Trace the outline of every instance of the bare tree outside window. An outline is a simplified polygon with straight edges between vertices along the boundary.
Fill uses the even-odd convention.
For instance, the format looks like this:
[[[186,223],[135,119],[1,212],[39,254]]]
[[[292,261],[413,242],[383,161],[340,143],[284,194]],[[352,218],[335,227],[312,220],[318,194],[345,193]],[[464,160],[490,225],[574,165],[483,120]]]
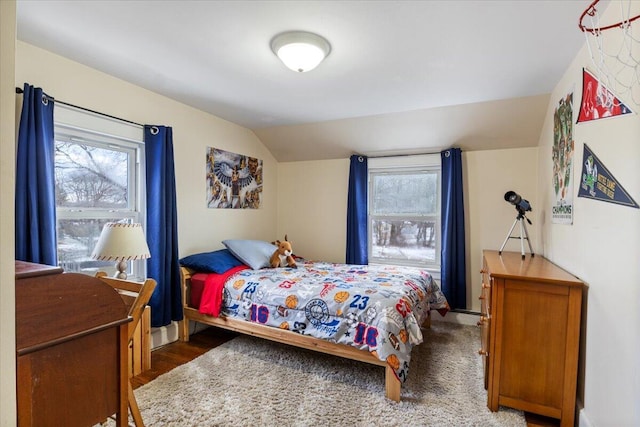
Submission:
[[[369,256],[371,261],[378,262],[427,266],[439,264],[439,170],[422,170],[407,172],[398,171],[388,172],[371,172],[370,177],[370,203],[369,207],[370,247]]]
[[[128,207],[128,153],[79,143],[57,141],[55,145],[55,156],[56,202],[57,206],[71,207],[121,209]]]
[[[136,222],[138,216],[135,199],[137,193],[135,171],[136,149],[128,145],[85,140],[79,141],[75,138],[56,135],[55,154],[55,186],[57,213],[58,256],[60,265],[67,271],[84,271],[90,273],[98,269],[107,270],[113,269],[113,263],[93,260],[89,258],[104,226],[107,222]]]

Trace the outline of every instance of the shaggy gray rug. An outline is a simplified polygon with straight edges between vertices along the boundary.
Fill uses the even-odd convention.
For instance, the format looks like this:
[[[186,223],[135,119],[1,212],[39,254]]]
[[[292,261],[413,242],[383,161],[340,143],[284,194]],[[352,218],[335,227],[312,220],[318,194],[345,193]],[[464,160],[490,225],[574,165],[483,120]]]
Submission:
[[[479,333],[476,327],[434,321],[431,328],[424,331],[425,342],[414,348],[407,382],[403,385],[400,404],[384,398],[384,368],[291,347],[252,337],[240,336],[173,370],[134,391],[146,426],[417,426],[526,426],[522,412],[502,408],[496,413],[490,412],[486,405],[481,358],[477,355]]]

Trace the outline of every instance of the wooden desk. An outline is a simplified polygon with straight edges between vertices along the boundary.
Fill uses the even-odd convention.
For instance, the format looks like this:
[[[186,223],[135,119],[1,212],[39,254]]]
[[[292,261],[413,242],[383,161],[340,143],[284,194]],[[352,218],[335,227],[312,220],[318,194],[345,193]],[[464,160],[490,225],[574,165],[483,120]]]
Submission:
[[[117,426],[127,426],[127,397],[128,377],[127,324],[130,320],[124,302],[113,288],[93,277],[75,273],[63,273],[60,268],[16,261],[16,333],[18,426],[88,426],[96,424],[116,413]]]

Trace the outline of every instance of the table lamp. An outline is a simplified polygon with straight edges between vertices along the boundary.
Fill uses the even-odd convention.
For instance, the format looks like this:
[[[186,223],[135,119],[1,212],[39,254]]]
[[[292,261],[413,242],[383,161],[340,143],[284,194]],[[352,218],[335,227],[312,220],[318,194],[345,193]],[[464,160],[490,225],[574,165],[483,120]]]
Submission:
[[[150,258],[150,252],[140,223],[106,223],[91,256],[93,259],[105,261],[116,261],[115,267],[117,271],[114,277],[123,280],[127,278],[127,269],[129,261],[144,259]]]

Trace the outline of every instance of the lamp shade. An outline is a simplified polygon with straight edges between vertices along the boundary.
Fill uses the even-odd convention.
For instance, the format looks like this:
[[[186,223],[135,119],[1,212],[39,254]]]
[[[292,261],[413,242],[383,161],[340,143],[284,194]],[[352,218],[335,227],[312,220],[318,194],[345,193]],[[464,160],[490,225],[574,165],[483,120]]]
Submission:
[[[124,223],[106,223],[91,256],[94,259],[106,261],[129,261],[150,258],[150,253],[141,224],[137,223],[130,224]]]
[[[279,34],[271,40],[271,46],[272,50],[281,60],[290,69],[297,72],[307,72],[317,67],[330,52],[331,47],[328,41],[322,37],[316,34],[302,31],[292,31]]]

